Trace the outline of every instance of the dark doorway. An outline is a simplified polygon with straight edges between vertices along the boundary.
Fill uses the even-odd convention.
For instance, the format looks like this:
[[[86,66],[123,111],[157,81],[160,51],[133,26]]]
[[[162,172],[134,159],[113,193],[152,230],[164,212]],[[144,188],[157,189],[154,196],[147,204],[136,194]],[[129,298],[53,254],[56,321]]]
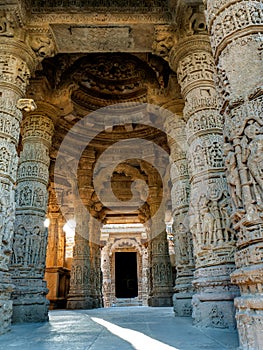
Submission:
[[[138,291],[137,268],[137,259],[136,252],[115,252],[115,274],[116,296],[118,298],[132,298],[138,296]]]

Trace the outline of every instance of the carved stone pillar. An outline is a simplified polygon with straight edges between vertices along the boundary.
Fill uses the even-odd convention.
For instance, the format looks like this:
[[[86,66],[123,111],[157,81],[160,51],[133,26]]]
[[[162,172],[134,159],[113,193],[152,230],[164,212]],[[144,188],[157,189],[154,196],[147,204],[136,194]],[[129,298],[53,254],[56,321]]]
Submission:
[[[90,216],[87,210],[82,205],[76,206],[75,213],[76,226],[75,233],[75,244],[73,250],[73,259],[71,268],[70,287],[67,303],[67,309],[89,309],[93,307],[93,298],[91,297],[92,291],[91,292],[90,277],[91,268],[90,259],[89,232],[90,230],[89,224]]]
[[[149,284],[149,278],[148,274],[149,270],[149,266],[148,249],[147,247],[143,247],[142,250],[142,302],[143,306],[148,306]]]
[[[173,138],[168,138],[168,142],[170,149],[171,168],[170,172],[172,185],[171,193],[173,221],[174,241],[176,264],[176,280],[174,288],[173,304],[174,308],[175,316],[192,316],[192,306],[193,286],[192,286],[194,267],[192,236],[189,229],[189,222],[188,218],[190,186],[189,181],[188,166],[186,156],[187,145],[186,140],[186,122],[180,117],[176,115],[173,116],[169,115],[166,120],[166,129],[168,133]],[[164,104],[163,108],[168,108]]]
[[[193,236],[194,253],[196,268],[193,282],[196,289],[196,293],[193,298],[193,317],[195,325],[226,328],[235,326],[233,298],[238,294],[236,286],[230,284],[230,274],[234,269],[235,234],[230,223],[230,207],[227,183],[225,178],[223,156],[223,137],[222,133],[223,121],[217,109],[217,99],[213,77],[215,68],[208,36],[203,33],[184,38],[173,49],[170,56],[170,65],[177,73],[178,80],[185,100],[184,118],[187,122],[186,131],[189,148],[188,152],[191,190],[190,198],[189,219],[190,230]]]
[[[59,266],[58,261],[58,252],[59,240],[61,225],[59,225],[60,218],[61,214],[59,213],[48,213],[48,218],[50,221],[48,229],[48,240],[46,258],[46,267],[52,267]]]
[[[102,298],[101,291],[102,293],[101,286],[102,282],[101,263],[100,235],[101,226],[99,222],[95,218],[91,217],[89,225],[90,227],[90,236],[89,240],[90,250],[90,276],[91,294],[93,301],[93,308],[97,308],[102,306]]]
[[[172,306],[172,273],[168,247],[167,236],[164,219],[164,212],[161,210],[157,213],[160,203],[160,193],[161,189],[156,182],[156,186],[149,186],[149,196],[148,203],[150,204],[151,218],[151,230],[150,234],[151,238],[149,244],[149,252],[150,278],[150,283],[149,298],[148,302],[149,306],[159,307],[160,306]],[[150,178],[149,182],[153,182]]]
[[[108,243],[107,245],[103,247],[101,254],[102,254],[101,263],[101,268],[103,275],[103,282],[102,286],[103,296],[103,306],[106,307],[111,307],[112,303],[112,286],[111,269],[110,248],[110,244]]]
[[[22,125],[22,140],[23,150],[21,151],[18,172],[16,195],[16,214],[12,261],[10,267],[12,274],[12,280],[15,285],[15,289],[12,296],[14,308],[13,313],[13,322],[34,322],[47,320],[48,303],[45,297],[47,293],[46,283],[43,281],[45,264],[47,237],[47,229],[44,224],[46,214],[48,193],[47,188],[49,177],[49,167],[50,159],[49,154],[54,128],[52,120],[47,115],[53,115],[56,111],[52,106],[44,103],[39,103],[37,111],[27,114],[24,119]]]
[[[64,308],[66,303],[66,298],[68,286],[68,280],[69,270],[65,266],[65,258],[66,240],[65,233],[63,229],[65,224],[65,220],[61,213],[57,212],[52,212],[48,214],[48,218],[50,222],[48,229],[48,241],[46,259],[45,279],[47,283],[47,287],[49,291],[47,297],[50,302],[50,309],[57,308]]]
[[[211,37],[211,42],[218,72],[218,87],[221,94],[221,112],[224,116],[224,129],[227,175],[232,201],[232,221],[237,232],[237,252],[235,256],[237,270],[231,276],[232,282],[240,286],[241,297],[235,299],[235,305],[237,309],[237,319],[241,348],[245,350],[258,350],[263,348],[263,296],[262,292],[263,286],[263,219],[263,178],[262,174],[263,154],[263,104],[262,87],[263,65],[262,59],[263,45],[263,12],[262,1],[223,1],[218,2],[207,0],[207,21]]]
[[[30,51],[27,46],[20,41],[16,39],[15,30],[15,21],[13,21],[14,13],[2,13],[1,22],[0,45],[1,49],[0,66],[0,334],[6,332],[10,326],[12,311],[12,307],[11,294],[13,287],[11,283],[11,276],[8,268],[12,251],[13,235],[13,228],[15,209],[15,204],[14,185],[16,181],[18,158],[16,149],[18,144],[22,114],[16,107],[18,100],[24,97],[25,92],[29,77],[34,68],[34,61]]]

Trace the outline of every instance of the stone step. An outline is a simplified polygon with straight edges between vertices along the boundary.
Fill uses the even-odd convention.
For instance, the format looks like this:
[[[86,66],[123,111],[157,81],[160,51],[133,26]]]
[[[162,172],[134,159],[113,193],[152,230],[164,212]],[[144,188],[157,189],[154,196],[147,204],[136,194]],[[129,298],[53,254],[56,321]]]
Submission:
[[[138,298],[119,298],[117,299],[116,299],[115,303],[112,304],[112,307],[119,307],[136,306],[142,306],[142,301],[138,300]]]

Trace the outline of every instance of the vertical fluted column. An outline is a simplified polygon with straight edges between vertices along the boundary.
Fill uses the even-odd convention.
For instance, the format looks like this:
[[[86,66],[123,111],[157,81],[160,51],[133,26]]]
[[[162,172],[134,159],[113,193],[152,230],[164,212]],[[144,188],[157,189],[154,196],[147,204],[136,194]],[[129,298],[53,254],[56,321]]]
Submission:
[[[190,230],[193,236],[194,253],[196,268],[193,282],[196,289],[196,293],[193,298],[193,317],[195,325],[226,328],[235,326],[233,298],[238,294],[236,286],[231,285],[230,274],[234,269],[235,234],[230,223],[230,204],[227,184],[224,171],[223,148],[223,122],[217,108],[217,101],[214,80],[215,67],[208,35],[197,34],[183,39],[172,51],[170,57],[170,64],[177,73],[178,80],[185,100],[184,118],[187,122],[186,128],[187,140],[189,148],[188,153],[191,189],[189,215]]]
[[[14,185],[16,181],[18,160],[17,149],[20,131],[20,124],[22,117],[21,111],[16,107],[18,100],[24,97],[25,92],[29,77],[34,68],[34,61],[30,51],[22,42],[15,39],[14,27],[9,26],[12,15],[8,16],[3,16],[2,21],[6,24],[2,28],[0,35],[0,45],[1,49],[0,66],[0,334],[6,332],[10,326],[12,311],[11,293],[13,288],[9,271],[9,264],[12,251],[13,237],[14,232],[13,227],[15,211],[15,198]]]
[[[26,114],[22,124],[22,141],[23,149],[20,155],[20,160],[18,170],[16,194],[16,214],[14,239],[12,260],[10,268],[15,289],[12,296],[14,308],[13,313],[13,322],[26,322],[43,321],[47,320],[48,303],[45,297],[47,292],[46,283],[43,279],[44,275],[46,253],[47,237],[47,229],[44,225],[47,207],[47,196],[48,198],[47,186],[49,178],[49,166],[50,160],[49,153],[54,129],[53,122],[48,115],[53,115],[57,111],[51,106],[44,103],[39,103],[37,111]]]
[[[176,316],[192,316],[192,311],[193,281],[194,263],[192,237],[189,228],[188,212],[189,208],[189,199],[190,187],[187,161],[186,154],[187,149],[186,136],[186,122],[181,118],[175,114],[175,115],[167,117],[165,127],[167,132],[171,137],[167,138],[170,149],[170,156],[171,166],[170,173],[172,185],[171,194],[173,222],[174,240],[176,263],[176,279],[174,289],[173,301],[174,311]],[[163,107],[166,108],[165,104]]]
[[[263,158],[263,91],[262,87],[263,67],[263,8],[262,1],[235,1],[229,0],[216,2],[209,0],[207,4],[207,21],[211,37],[211,42],[218,73],[218,89],[221,95],[221,113],[224,117],[224,129],[227,175],[232,201],[232,221],[237,234],[236,270],[231,276],[232,282],[238,285],[241,291],[241,297],[235,299],[235,305],[237,309],[237,320],[241,349],[248,350],[258,350],[263,348],[263,264],[263,174],[262,170]]]

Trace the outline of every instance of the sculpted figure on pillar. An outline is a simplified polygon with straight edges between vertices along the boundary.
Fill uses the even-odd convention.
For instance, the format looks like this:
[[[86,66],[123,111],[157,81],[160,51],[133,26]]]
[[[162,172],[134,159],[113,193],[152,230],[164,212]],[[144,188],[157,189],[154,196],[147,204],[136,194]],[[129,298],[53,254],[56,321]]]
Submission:
[[[213,1],[207,0],[207,22],[209,31],[211,35],[211,43],[218,74],[219,92],[221,99],[220,109],[224,120],[224,149],[226,165],[226,171],[232,202],[230,213],[231,221],[237,233],[237,252],[235,256],[237,270],[231,274],[232,282],[240,286],[241,297],[236,298],[237,318],[241,349],[261,349],[263,345],[262,334],[263,327],[262,270],[263,215],[262,210],[263,189],[262,174],[262,150],[263,140],[262,133],[263,129],[262,114],[262,84],[263,68],[262,55],[263,9],[261,1]]]

